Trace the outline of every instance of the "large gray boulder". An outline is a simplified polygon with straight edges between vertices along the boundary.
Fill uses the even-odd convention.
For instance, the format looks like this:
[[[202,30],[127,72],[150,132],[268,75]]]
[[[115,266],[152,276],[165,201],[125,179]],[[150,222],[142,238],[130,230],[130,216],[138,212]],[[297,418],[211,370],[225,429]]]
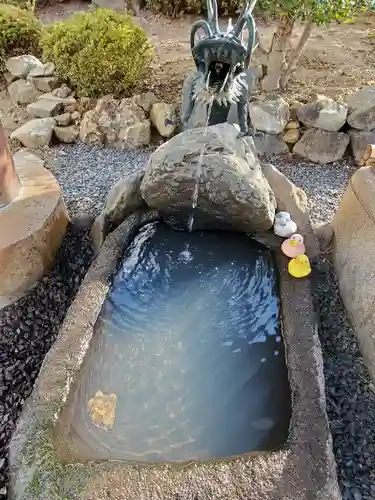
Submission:
[[[276,97],[261,101],[253,101],[249,106],[251,121],[256,130],[277,135],[283,132],[289,120],[289,105],[282,97]]]
[[[80,138],[83,142],[92,143],[103,143],[108,144],[117,149],[122,150],[127,150],[149,145],[150,141],[150,121],[146,119],[145,113],[143,109],[135,104],[132,99],[115,100],[111,95],[99,99],[94,110],[90,110],[86,112],[83,118],[80,129]]]
[[[306,131],[300,140],[295,145],[292,152],[313,162],[326,164],[337,161],[343,157],[350,140],[348,134],[341,132],[330,132],[319,129],[313,128]]]
[[[353,112],[362,109],[367,109],[375,105],[375,85],[367,86],[355,93],[351,95],[346,97],[346,102],[349,108],[349,112]]]
[[[17,78],[26,78],[30,71],[35,68],[43,69],[43,63],[38,59],[34,56],[29,54],[24,55],[16,56],[9,58],[6,62],[6,68],[11,75]]]
[[[296,112],[298,119],[306,126],[325,130],[331,132],[337,132],[345,125],[348,112],[347,106],[337,102],[330,98],[323,96],[319,96],[316,100],[298,108]]]
[[[270,154],[284,154],[289,152],[289,149],[285,141],[279,135],[269,134],[262,132],[258,132],[254,139],[256,150],[259,155]]]
[[[350,142],[353,156],[357,165],[360,165],[361,159],[366,149],[369,144],[375,144],[375,130],[365,131],[351,129],[349,130]]]
[[[27,105],[33,102],[38,98],[40,94],[32,83],[23,79],[19,79],[11,83],[8,87],[8,92],[11,100],[13,104]]]
[[[193,197],[199,172],[199,163],[202,158],[202,164],[200,172],[197,207],[194,213],[194,229],[214,228],[231,229],[247,233],[266,231],[273,226],[276,204],[275,196],[263,174],[255,150],[252,138],[238,139],[238,131],[234,126],[227,124],[208,127],[207,134],[203,128],[188,130],[179,134],[158,148],[151,156],[141,187],[141,195],[149,207],[157,209],[167,218],[186,222],[192,212]]]
[[[91,238],[93,245],[95,254],[98,253],[108,234],[110,226],[115,227],[119,226],[129,215],[141,208],[146,207],[140,193],[140,187],[144,174],[144,170],[140,170],[121,179],[114,185],[108,194],[103,210],[95,220],[91,229]]]
[[[53,129],[55,125],[55,120],[51,117],[42,118],[32,119],[11,133],[11,139],[18,139],[26,148],[33,149],[42,148],[49,145],[52,137]]]
[[[352,112],[349,116],[347,121],[350,126],[355,129],[369,131],[375,129],[375,103],[373,106],[360,108]]]

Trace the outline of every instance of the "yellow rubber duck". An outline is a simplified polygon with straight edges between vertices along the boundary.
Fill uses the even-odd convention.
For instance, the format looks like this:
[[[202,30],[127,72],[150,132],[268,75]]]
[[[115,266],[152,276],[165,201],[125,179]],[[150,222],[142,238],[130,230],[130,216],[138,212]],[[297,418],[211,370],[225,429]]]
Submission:
[[[303,278],[308,276],[312,272],[311,267],[309,259],[306,255],[302,254],[290,260],[288,267],[288,271],[290,275],[296,278]]]

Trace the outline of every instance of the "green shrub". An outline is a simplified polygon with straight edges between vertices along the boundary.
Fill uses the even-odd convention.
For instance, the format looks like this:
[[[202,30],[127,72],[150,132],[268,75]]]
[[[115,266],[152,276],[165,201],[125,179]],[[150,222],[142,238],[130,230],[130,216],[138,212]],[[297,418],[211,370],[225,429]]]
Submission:
[[[205,0],[146,0],[146,4],[147,8],[156,12],[160,12],[166,15],[175,17],[181,14],[200,14],[205,4]]]
[[[191,14],[205,16],[206,14],[206,0],[145,0],[145,4],[148,9],[165,14],[169,16],[176,17],[182,14]],[[232,16],[235,18],[239,15],[243,7],[247,4],[247,0],[217,0],[219,15],[222,16]],[[259,0],[254,9],[254,13],[257,15],[262,15],[266,11],[268,15],[270,9],[266,8],[269,6],[271,0]],[[272,5],[276,5],[274,1]],[[275,10],[273,7],[272,12]]]
[[[145,32],[133,22],[132,18],[126,14],[115,12],[109,9],[98,9],[83,13],[77,13],[67,19],[49,26],[44,32],[41,41],[44,59],[54,62],[58,73],[62,80],[66,81],[82,95],[95,96],[106,94],[127,94],[139,82],[149,69],[154,56],[154,49]]]
[[[167,15],[176,16],[180,14],[203,14],[206,10],[206,0],[146,0],[146,6],[150,9]],[[239,12],[245,3],[245,0],[218,0],[219,15],[230,15],[234,16],[239,13]]]
[[[4,4],[8,5],[12,5],[21,8],[28,10],[34,11],[35,9],[35,4],[33,0],[0,0],[0,4],[4,5]]]
[[[41,25],[33,12],[10,5],[0,4],[0,74],[5,70],[5,61],[10,57],[17,55],[28,53],[38,55],[39,51],[39,42],[41,34]]]

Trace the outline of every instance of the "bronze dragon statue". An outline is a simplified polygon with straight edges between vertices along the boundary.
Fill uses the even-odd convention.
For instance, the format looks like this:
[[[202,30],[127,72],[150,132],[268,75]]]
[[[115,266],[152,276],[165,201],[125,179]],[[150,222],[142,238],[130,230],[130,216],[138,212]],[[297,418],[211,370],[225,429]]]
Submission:
[[[252,13],[257,0],[248,3],[243,10],[237,22],[233,27],[230,22],[226,33],[219,30],[217,0],[207,0],[207,8],[208,20],[197,21],[192,27],[190,37],[191,49],[197,70],[194,74],[187,77],[184,84],[181,116],[182,126],[184,130],[190,127],[189,122],[195,106],[199,102],[205,104],[210,112],[208,125],[227,122],[230,108],[235,103],[237,107],[237,115],[240,128],[240,136],[253,135],[253,130],[250,119],[248,107],[249,93],[249,82],[254,75],[249,68],[249,64],[256,45],[255,40],[255,23]],[[248,29],[248,42],[244,42],[244,29]],[[205,33],[203,38],[196,40],[196,36],[199,31]]]

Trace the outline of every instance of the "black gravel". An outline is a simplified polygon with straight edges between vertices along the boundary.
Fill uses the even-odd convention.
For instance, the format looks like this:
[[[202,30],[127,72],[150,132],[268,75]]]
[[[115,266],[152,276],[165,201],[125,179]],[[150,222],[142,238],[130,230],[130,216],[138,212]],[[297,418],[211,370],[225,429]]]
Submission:
[[[346,311],[342,303],[333,267],[328,259],[322,259],[315,269],[316,273],[313,289],[316,306],[320,320],[319,332],[324,360],[327,403],[327,408],[333,440],[333,447],[336,460],[339,483],[344,500],[375,500],[375,389],[364,363],[354,332],[347,317]],[[273,157],[270,161],[298,186],[304,189],[308,196],[310,213],[314,223],[327,222],[331,220],[352,175],[357,168],[350,159],[344,159],[329,165],[319,165],[299,159]]]
[[[354,332],[347,318],[346,312],[341,300],[335,275],[330,261],[323,258],[317,267],[313,287],[316,305],[320,318],[320,327],[319,332],[323,352],[325,373],[327,408],[333,440],[333,445],[340,487],[344,500],[375,500],[375,389],[363,361]]]
[[[36,288],[23,298],[14,304],[0,311],[0,500],[6,500],[7,466],[7,447],[14,429],[16,421],[21,411],[26,398],[30,395],[35,380],[39,372],[43,359],[55,340],[60,326],[86,272],[92,259],[92,251],[87,232],[70,227],[59,251],[53,268],[50,274],[42,279]]]
[[[333,269],[328,259],[322,259],[315,268],[313,290],[320,321],[320,331],[324,360],[328,411],[333,438],[333,444],[340,486],[344,500],[375,500],[375,389],[370,379],[359,350],[357,342],[341,301]],[[7,469],[6,448],[24,402],[30,393],[44,357],[52,344],[68,308],[91,261],[91,250],[87,232],[71,228],[58,255],[52,272],[26,297],[0,312],[0,500],[6,498],[6,477]],[[55,149],[49,162],[51,169],[60,182],[66,202],[72,215],[85,211],[95,216],[101,208],[110,187],[125,174],[144,167],[151,150],[137,152],[120,152],[79,144],[74,146],[61,146]],[[355,168],[352,163],[345,160],[326,166],[312,164],[305,161],[272,156],[268,159],[308,194],[312,217],[315,222],[324,222],[330,220]]]

